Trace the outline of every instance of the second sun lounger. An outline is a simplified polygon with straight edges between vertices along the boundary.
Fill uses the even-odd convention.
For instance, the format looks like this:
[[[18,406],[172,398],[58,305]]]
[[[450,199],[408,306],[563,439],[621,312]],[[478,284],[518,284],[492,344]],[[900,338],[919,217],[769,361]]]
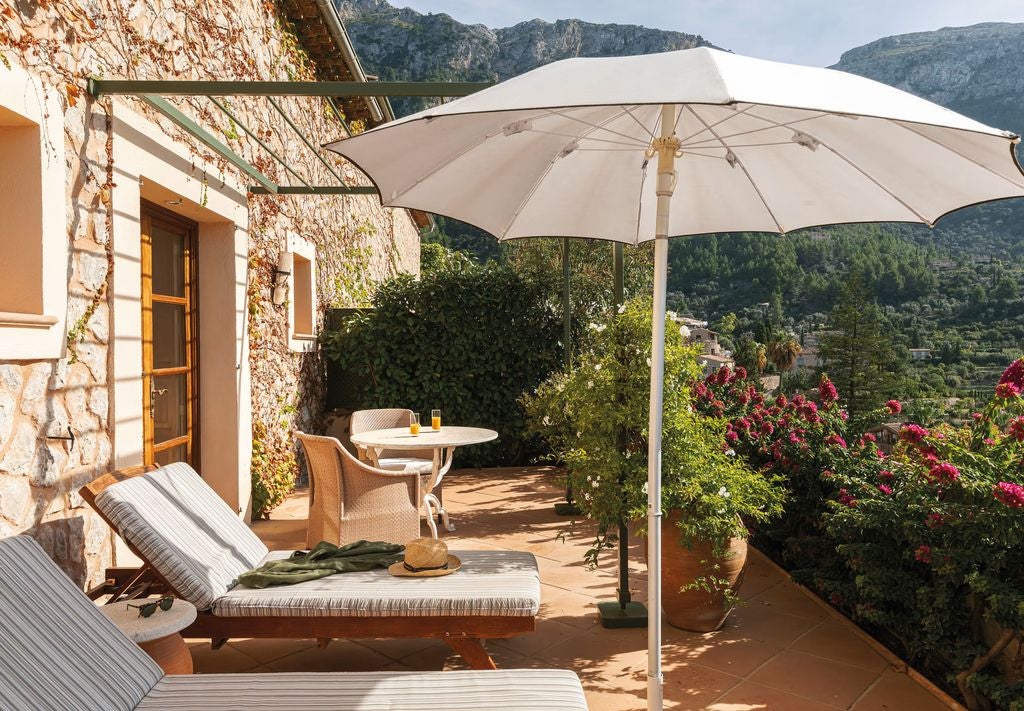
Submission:
[[[107,474],[86,486],[80,492],[147,565],[134,582],[149,576],[201,610],[196,622],[182,633],[187,637],[209,637],[216,648],[232,637],[315,638],[324,644],[331,639],[422,637],[442,639],[475,669],[496,668],[481,640],[511,637],[533,631],[540,604],[540,582],[536,559],[530,553],[510,551],[452,551],[463,560],[463,568],[455,575],[431,578],[394,578],[384,570],[342,574],[303,583],[257,590],[236,584],[237,575],[269,559],[288,555],[290,551],[270,551],[188,464],[177,463],[160,468],[137,467]]]

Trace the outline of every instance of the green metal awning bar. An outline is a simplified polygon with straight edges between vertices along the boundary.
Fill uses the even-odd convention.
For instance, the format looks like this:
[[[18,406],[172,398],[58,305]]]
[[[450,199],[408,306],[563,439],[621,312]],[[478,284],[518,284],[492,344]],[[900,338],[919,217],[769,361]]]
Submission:
[[[468,95],[491,86],[489,82],[411,82],[341,81],[305,82],[275,81],[110,80],[89,78],[88,91],[95,98],[106,96],[131,96],[141,100],[177,125],[255,181],[248,191],[254,194],[305,195],[377,195],[377,189],[372,186],[345,186],[339,171],[329,163],[322,153],[285,112],[274,97],[324,97],[334,115],[344,127],[348,125],[333,103],[334,99],[364,97],[459,97]],[[265,97],[291,130],[339,183],[335,185],[316,185],[307,180],[267,145],[255,131],[246,126],[231,112],[225,99],[229,97]],[[279,185],[169,101],[165,97],[207,97],[240,129],[303,185],[288,186]]]
[[[458,97],[472,94],[492,85],[488,82],[428,82],[332,81],[310,82],[271,81],[115,80],[89,79],[89,91],[93,96],[155,94],[167,96],[321,96],[345,98],[360,97]]]

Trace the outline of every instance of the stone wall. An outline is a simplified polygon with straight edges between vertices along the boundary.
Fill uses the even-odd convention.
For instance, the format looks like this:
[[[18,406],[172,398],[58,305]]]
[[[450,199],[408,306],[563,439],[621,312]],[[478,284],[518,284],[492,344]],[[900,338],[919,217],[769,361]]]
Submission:
[[[96,583],[112,560],[111,533],[74,492],[83,484],[111,467],[111,297],[106,288],[112,271],[110,198],[117,188],[112,158],[111,101],[125,102],[142,114],[148,111],[135,99],[91,99],[85,91],[87,77],[142,79],[309,80],[317,77],[297,38],[278,18],[273,2],[230,0],[198,4],[188,0],[0,0],[0,63],[19,66],[40,79],[48,92],[56,92],[64,109],[64,144],[68,173],[66,196],[69,257],[68,352],[59,360],[0,362],[0,537],[26,532],[36,537],[80,585]],[[287,346],[287,307],[271,305],[271,282],[277,255],[290,232],[318,244],[318,298],[320,309],[364,303],[376,282],[398,271],[418,271],[418,234],[406,212],[381,209],[374,197],[259,197],[250,197],[249,330],[253,420],[267,432],[267,446],[286,459],[291,451],[289,427],[317,428],[321,417],[321,366],[318,355],[294,353]],[[266,101],[232,100],[231,109],[245,125],[259,128],[261,138],[312,183],[332,183],[332,176],[289,131]],[[215,114],[207,100],[181,98],[175,102],[275,181],[287,184],[290,178],[236,126]],[[186,146],[198,164],[218,167],[196,171],[196,201],[214,181],[229,179],[244,186],[251,181],[157,115],[149,114],[170,140]],[[317,101],[296,97],[281,104],[314,144],[344,135],[344,128]],[[352,167],[337,163],[349,185],[366,182]],[[77,438],[74,447],[46,436],[64,434],[69,425]]]

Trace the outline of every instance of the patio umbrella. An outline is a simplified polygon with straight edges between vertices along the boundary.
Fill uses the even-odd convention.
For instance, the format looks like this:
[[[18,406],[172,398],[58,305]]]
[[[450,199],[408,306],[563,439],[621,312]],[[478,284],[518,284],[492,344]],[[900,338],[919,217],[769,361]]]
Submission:
[[[649,434],[649,606],[660,611],[661,442],[667,237],[736,231],[786,232],[813,225],[865,222],[908,222],[932,225],[949,211],[975,203],[1024,195],[1024,177],[1013,153],[1017,135],[992,128],[895,88],[843,72],[759,60],[705,48],[642,56],[574,59],[552,63],[461,99],[426,110],[329,146],[361,168],[378,187],[382,204],[439,213],[478,226],[501,240],[539,236],[596,238],[633,244],[655,239],[655,253]],[[662,708],[661,616],[649,614],[648,707]]]

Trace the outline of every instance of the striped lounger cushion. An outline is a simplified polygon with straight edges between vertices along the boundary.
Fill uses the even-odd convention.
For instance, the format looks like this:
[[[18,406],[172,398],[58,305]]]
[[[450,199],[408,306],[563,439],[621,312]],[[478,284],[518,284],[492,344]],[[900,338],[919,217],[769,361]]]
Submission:
[[[0,540],[0,709],[15,711],[131,711],[163,675],[161,669],[136,645],[120,632],[47,556],[34,540],[24,535]]]
[[[167,677],[157,685],[139,707],[139,711],[224,711],[231,709],[250,711],[289,709],[308,711],[423,711],[427,709],[443,709],[451,711],[586,711],[587,706],[579,680],[571,671],[522,669],[518,670],[419,672],[357,672],[338,674],[294,673],[238,675],[225,674]]]
[[[463,568],[450,576],[416,578],[391,576],[385,569],[340,574],[294,585],[254,589],[239,585],[214,602],[213,611],[217,616],[230,617],[257,616],[339,616],[362,617],[419,616],[536,616],[540,606],[540,581],[536,558],[530,553],[510,551],[452,551],[462,560]],[[288,552],[274,551],[267,556],[267,560],[287,557]]]
[[[175,463],[107,487],[96,498],[96,506],[115,526],[119,534],[142,554],[180,595],[202,610],[209,609],[215,601],[235,584],[238,575],[257,566],[268,552],[267,547],[188,464]]]

